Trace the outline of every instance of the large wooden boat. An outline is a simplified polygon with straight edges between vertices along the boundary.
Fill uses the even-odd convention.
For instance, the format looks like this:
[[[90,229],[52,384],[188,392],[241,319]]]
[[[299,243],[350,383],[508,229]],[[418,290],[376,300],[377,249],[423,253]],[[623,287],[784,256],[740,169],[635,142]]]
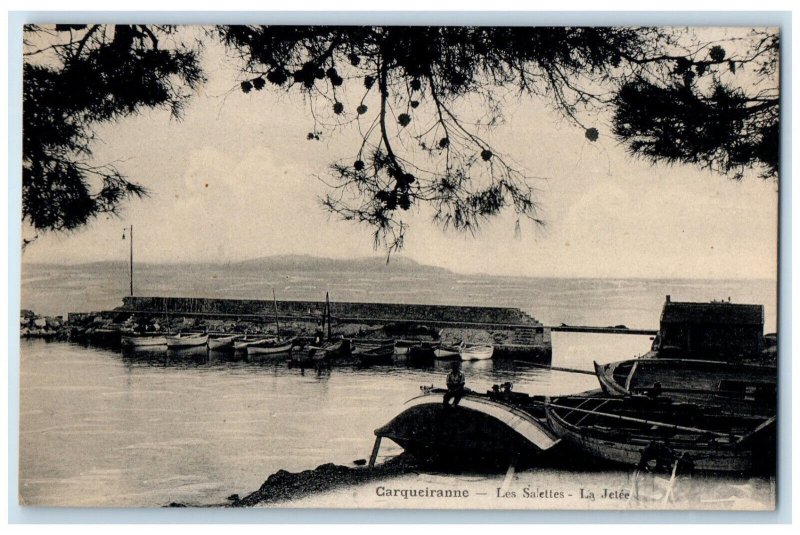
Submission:
[[[545,411],[550,429],[576,454],[593,458],[598,465],[616,464],[641,468],[650,463],[665,465],[679,461],[690,464],[694,470],[716,472],[749,473],[766,463],[774,462],[775,417],[728,416],[714,412],[704,412],[695,405],[667,400],[612,398],[600,392],[596,395],[565,396],[546,400]]]
[[[407,401],[400,413],[385,425],[375,430],[376,437],[390,439],[423,462],[429,461],[441,464],[462,463],[473,468],[484,466],[508,466],[509,461],[525,464],[557,445],[560,441],[549,429],[542,418],[535,417],[532,412],[537,406],[541,413],[541,401],[524,408],[532,399],[525,395],[482,394],[472,393],[465,395],[456,407],[446,407],[443,403],[444,389],[423,389],[423,394]]]
[[[724,412],[736,414],[775,414],[777,369],[769,366],[732,364],[723,362],[686,359],[637,359],[602,364],[594,363],[595,371],[602,388],[609,395],[629,396],[642,395],[653,397],[661,396],[679,400],[691,401],[717,407]]]
[[[166,344],[168,349],[178,349],[185,348],[206,346],[208,341],[208,334],[198,333],[177,333],[179,334],[166,336]]]

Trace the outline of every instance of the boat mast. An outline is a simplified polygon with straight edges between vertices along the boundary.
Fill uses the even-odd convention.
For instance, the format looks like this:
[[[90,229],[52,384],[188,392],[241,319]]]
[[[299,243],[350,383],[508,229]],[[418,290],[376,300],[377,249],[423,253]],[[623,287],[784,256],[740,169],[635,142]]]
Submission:
[[[133,279],[133,224],[128,227],[124,227],[123,232],[122,239],[125,240],[126,238],[125,232],[128,231],[130,240],[129,255],[129,277],[130,291],[130,295],[132,298],[134,294]]]
[[[133,230],[133,225],[130,225],[130,264],[129,268],[130,280],[130,294],[131,298],[134,294],[133,283],[133,245],[134,241]]]
[[[331,316],[330,307],[329,294],[330,293],[326,292],[326,301],[327,323],[328,321],[327,328],[327,337],[330,341],[331,337]]]
[[[169,319],[167,301],[168,297],[167,299],[165,296],[164,301],[165,318],[167,325],[167,334],[171,336],[171,329]]]
[[[276,330],[276,334],[280,339],[280,333],[278,315],[278,311],[274,287],[272,290],[273,296],[274,310],[275,316]]]

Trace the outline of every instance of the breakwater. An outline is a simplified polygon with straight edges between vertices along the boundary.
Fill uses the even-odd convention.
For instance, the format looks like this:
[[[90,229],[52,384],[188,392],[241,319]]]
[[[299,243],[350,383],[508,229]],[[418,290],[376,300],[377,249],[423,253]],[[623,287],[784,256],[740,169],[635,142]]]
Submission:
[[[499,307],[341,302],[330,302],[330,326],[332,335],[353,338],[432,340],[445,344],[453,344],[462,341],[476,344],[489,343],[495,346],[495,354],[500,357],[550,361],[552,357],[550,331],[533,317],[517,308]],[[70,313],[68,319],[73,338],[78,339],[85,335],[106,337],[133,325],[146,325],[175,330],[200,328],[215,332],[269,333],[276,331],[276,318],[282,334],[313,337],[322,327],[325,301],[285,301],[176,297],[136,297],[124,297],[122,306],[111,310],[92,313]]]
[[[334,321],[373,324],[395,322],[428,323],[445,326],[479,325],[488,327],[502,325],[542,326],[537,320],[517,308],[499,307],[343,302],[331,302],[331,316]],[[275,305],[271,300],[167,297],[124,297],[122,306],[115,310],[154,314],[176,314],[223,319],[232,317],[246,319],[273,318]],[[326,304],[322,301],[277,301],[277,311],[279,318],[296,319],[314,319],[322,316]]]

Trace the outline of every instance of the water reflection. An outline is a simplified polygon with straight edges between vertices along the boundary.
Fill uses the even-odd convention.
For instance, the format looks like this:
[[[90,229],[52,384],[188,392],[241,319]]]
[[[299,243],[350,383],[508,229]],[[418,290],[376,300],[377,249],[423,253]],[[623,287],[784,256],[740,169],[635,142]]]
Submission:
[[[409,360],[406,355],[396,355],[391,365],[362,366],[352,363],[302,367],[293,365],[289,354],[255,355],[244,352],[215,351],[202,347],[187,348],[175,350],[162,347],[145,347],[141,348],[126,348],[121,351],[121,360],[129,371],[139,367],[184,368],[213,368],[237,370],[247,373],[261,373],[267,370],[274,374],[283,375],[293,374],[308,377],[327,377],[333,374],[361,374],[369,376],[397,375],[402,376],[417,376],[427,384],[440,385],[449,371],[453,360],[439,359]],[[489,360],[461,362],[462,369],[471,384],[490,385],[508,381],[515,382],[520,381],[526,384],[540,382],[552,375],[552,371],[523,361],[508,359],[494,359]]]
[[[374,440],[374,430],[393,418],[407,400],[418,395],[420,385],[443,386],[450,363],[432,360],[420,365],[396,358],[394,365],[360,368],[352,365],[319,370],[290,368],[284,359],[267,362],[248,358],[246,353],[206,351],[202,348],[173,351],[141,348],[122,352],[71,344],[22,341],[20,428],[20,492],[30,503],[89,505],[159,506],[174,501],[193,503],[222,503],[228,495],[257,489],[268,475],[280,469],[299,472],[329,462],[344,464],[369,456]],[[496,384],[512,381],[516,391],[540,394],[575,393],[597,385],[589,376],[558,373],[511,360],[464,362],[468,388],[484,392]],[[587,345],[581,357],[570,354],[570,362],[559,361],[564,347],[554,346],[554,365],[590,366],[600,346],[607,355],[626,354],[627,337],[616,348],[609,337]],[[402,450],[390,443],[381,449],[381,456],[394,456]],[[93,475],[119,474],[102,485]]]

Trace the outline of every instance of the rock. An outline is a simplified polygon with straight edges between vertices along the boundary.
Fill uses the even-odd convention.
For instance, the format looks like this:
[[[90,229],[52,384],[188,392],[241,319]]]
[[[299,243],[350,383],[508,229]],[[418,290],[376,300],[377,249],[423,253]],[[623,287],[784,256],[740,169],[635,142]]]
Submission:
[[[329,463],[323,464],[312,470],[307,470],[297,473],[291,473],[285,470],[280,470],[269,476],[262,486],[255,492],[237,501],[232,501],[231,505],[236,507],[251,506],[261,503],[271,503],[293,499],[317,492],[324,492],[342,486],[364,483],[369,480],[385,478],[400,475],[415,468],[417,463],[407,454],[401,454],[372,469],[362,468],[355,468]],[[361,458],[362,463],[367,463]]]

